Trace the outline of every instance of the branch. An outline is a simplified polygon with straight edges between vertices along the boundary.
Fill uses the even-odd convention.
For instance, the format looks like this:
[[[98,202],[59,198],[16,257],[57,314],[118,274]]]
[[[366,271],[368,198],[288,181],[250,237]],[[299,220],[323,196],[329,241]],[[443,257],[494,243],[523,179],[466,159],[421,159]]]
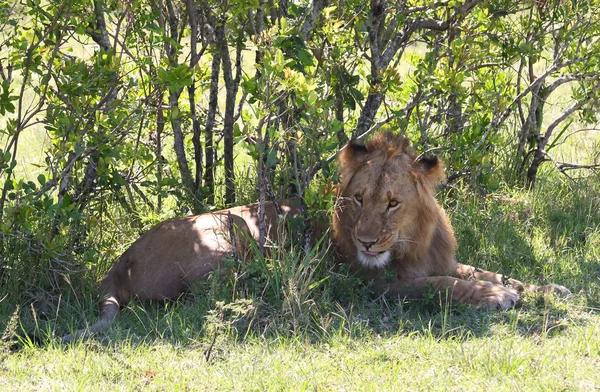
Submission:
[[[314,0],[313,5],[311,11],[307,16],[305,20],[300,29],[300,35],[304,40],[308,40],[312,31],[314,25],[316,21],[322,12],[325,7],[329,2],[329,0]]]
[[[551,156],[548,152],[542,149],[541,152],[547,159],[552,162],[559,171],[571,180],[577,179],[572,177],[566,172],[569,170],[575,170],[586,169],[595,171],[596,169],[600,168],[600,164],[578,164],[563,162],[558,161]]]
[[[377,130],[386,124],[394,119],[399,117],[399,114],[394,114],[378,122],[372,126],[367,130],[353,139],[357,140],[361,140]],[[422,102],[426,101],[434,95],[433,93],[424,96],[417,94],[409,101],[405,107],[397,111],[397,113],[402,112],[407,112],[413,109]],[[331,163],[339,154],[347,146],[345,145],[335,153],[331,155],[326,159],[318,162],[311,168],[308,174],[308,178],[311,179],[318,171],[322,169],[324,163]]]
[[[206,48],[209,44],[204,44],[200,52],[201,53],[197,53],[198,29],[198,23],[195,12],[196,8],[194,7],[193,0],[187,0],[186,5],[187,5],[188,17],[191,30],[190,35],[190,50],[191,58],[189,64],[190,70],[194,67],[200,59]]]
[[[93,25],[91,21],[87,30],[88,35],[106,52],[109,52],[111,48],[111,43],[107,31],[103,8],[104,8],[104,4],[98,0],[94,0],[94,7],[95,25]]]
[[[591,73],[577,74],[567,74],[562,76],[558,78],[546,88],[550,93],[563,84],[568,83],[572,81],[586,81],[598,79],[600,75],[598,72],[589,72]]]
[[[382,69],[387,66],[402,45],[406,44],[409,39],[416,28],[416,25],[413,23],[406,26],[393,37],[390,44],[385,50],[381,57],[378,67]]]
[[[551,135],[554,129],[563,121],[570,115],[575,111],[580,109],[582,107],[587,103],[588,103],[592,95],[600,89],[600,83],[599,81],[587,95],[586,98],[574,103],[550,124],[545,132],[544,137],[540,144],[544,147]]]
[[[436,8],[447,6],[450,2],[448,1],[441,1],[430,5],[420,6],[409,7],[405,9],[401,14],[408,15],[419,12],[425,11],[429,11]]]
[[[600,168],[600,164],[594,164],[584,165],[568,163],[560,163],[559,170],[564,173],[564,171],[568,170],[585,169],[591,169],[593,170],[597,168]]]
[[[467,0],[461,6],[457,7],[455,13],[449,17],[446,21],[434,20],[436,19],[422,18],[420,17],[415,19],[413,23],[417,29],[422,28],[431,30],[436,31],[445,31],[449,29],[459,18],[471,12],[474,7],[483,0]]]
[[[426,29],[436,31],[446,31],[449,27],[449,21],[443,21],[419,17],[414,20],[413,24],[416,29]]]
[[[513,111],[513,106],[518,103],[528,94],[542,83],[543,83],[548,76],[559,69],[581,62],[587,60],[584,57],[580,57],[561,63],[556,62],[551,66],[540,76],[529,84],[526,89],[516,96],[513,100],[501,114],[493,119],[482,137],[475,147],[476,150],[481,146],[492,130],[494,130],[500,127]]]
[[[279,216],[283,216],[285,214],[284,213],[274,193],[268,176],[266,174],[265,176],[265,182],[266,190],[267,194],[271,200]]]

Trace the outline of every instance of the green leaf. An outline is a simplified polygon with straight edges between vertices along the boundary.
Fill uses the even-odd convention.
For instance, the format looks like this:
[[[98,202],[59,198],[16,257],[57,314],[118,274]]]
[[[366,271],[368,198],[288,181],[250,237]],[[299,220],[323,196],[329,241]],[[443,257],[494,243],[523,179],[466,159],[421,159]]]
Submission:
[[[318,98],[318,97],[317,93],[313,90],[311,90],[308,94],[307,100],[310,105],[313,106],[317,102]]]
[[[553,149],[560,140],[560,139],[564,134],[570,127],[570,126],[573,122],[573,120],[569,120],[564,126],[556,137],[552,143],[550,143],[546,149],[546,151],[549,151]]]
[[[330,278],[331,275],[328,275],[323,278],[317,281],[318,282],[311,283],[308,287],[309,290],[313,290],[315,288],[319,286]]]
[[[122,178],[121,174],[115,171],[114,171],[111,173],[113,182],[118,185],[124,185],[127,183],[123,177]]]
[[[277,155],[275,150],[274,149],[270,149],[267,155],[267,165],[270,167],[275,167],[277,162]]]
[[[298,49],[297,55],[299,60],[306,66],[312,66],[314,63],[313,57],[311,53],[305,49],[301,48],[302,49]]]

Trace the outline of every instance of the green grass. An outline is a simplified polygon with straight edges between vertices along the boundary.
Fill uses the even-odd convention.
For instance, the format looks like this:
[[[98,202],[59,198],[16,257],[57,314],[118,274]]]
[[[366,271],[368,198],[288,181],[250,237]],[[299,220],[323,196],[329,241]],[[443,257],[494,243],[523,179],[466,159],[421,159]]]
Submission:
[[[596,178],[576,184],[557,176],[548,175],[540,179],[534,192],[504,188],[492,195],[480,196],[467,189],[444,191],[440,197],[453,222],[459,242],[458,258],[463,262],[506,274],[530,283],[560,283],[570,288],[576,296],[570,301],[526,295],[518,308],[507,312],[479,310],[469,306],[387,300],[373,296],[353,278],[331,273],[329,266],[305,258],[282,249],[275,260],[238,268],[238,280],[230,269],[176,301],[159,304],[130,304],[106,333],[91,340],[66,346],[49,339],[38,345],[25,344],[19,352],[8,351],[13,331],[30,330],[37,324],[39,336],[58,336],[96,320],[98,312],[90,291],[75,287],[59,301],[53,299],[44,313],[33,314],[31,306],[23,302],[15,330],[0,320],[0,331],[6,331],[0,347],[0,390],[465,390],[592,390],[600,387],[600,208],[600,185]],[[1,319],[9,319],[17,305],[8,298],[0,303]]]
[[[317,343],[295,339],[280,341],[257,339],[251,341],[219,343],[214,349],[216,355],[209,363],[203,359],[207,344],[193,341],[183,345],[160,341],[149,344],[132,344],[127,342],[106,346],[91,342],[72,348],[51,347],[41,352],[26,350],[17,361],[11,359],[4,364],[1,374],[9,374],[0,384],[2,390],[245,390],[473,390],[592,390],[600,385],[600,374],[597,370],[599,343],[594,335],[600,332],[598,323],[584,327],[574,327],[551,339],[520,337],[508,328],[502,328],[491,336],[438,338],[426,333],[384,337],[373,334],[358,338],[341,336]]]
[[[598,318],[588,314],[575,324],[553,329],[529,331],[520,329],[521,317],[527,318],[528,310],[517,310],[501,314],[467,310],[445,316],[448,331],[441,333],[440,315],[425,314],[422,326],[408,333],[401,328],[398,332],[380,333],[370,324],[384,321],[358,318],[345,328],[333,330],[329,336],[314,340],[302,336],[273,338],[256,336],[241,340],[228,337],[217,339],[208,362],[204,359],[211,342],[193,337],[182,341],[149,337],[138,341],[134,338],[113,340],[106,344],[94,340],[64,348],[53,344],[43,349],[29,348],[6,359],[0,368],[0,389],[5,390],[153,390],[474,390],[490,389],[511,390],[592,390],[600,385],[599,361],[600,347]],[[487,327],[481,334],[461,325],[466,314]]]

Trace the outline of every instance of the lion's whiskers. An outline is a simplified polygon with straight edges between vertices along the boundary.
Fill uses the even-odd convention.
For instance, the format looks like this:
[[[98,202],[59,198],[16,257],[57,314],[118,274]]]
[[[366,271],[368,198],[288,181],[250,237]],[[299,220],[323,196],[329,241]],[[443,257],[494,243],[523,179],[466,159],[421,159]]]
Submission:
[[[390,250],[395,251],[398,253],[402,253],[402,252],[406,251],[407,244],[418,244],[418,243],[415,239],[408,237],[401,237],[399,236],[391,247]]]

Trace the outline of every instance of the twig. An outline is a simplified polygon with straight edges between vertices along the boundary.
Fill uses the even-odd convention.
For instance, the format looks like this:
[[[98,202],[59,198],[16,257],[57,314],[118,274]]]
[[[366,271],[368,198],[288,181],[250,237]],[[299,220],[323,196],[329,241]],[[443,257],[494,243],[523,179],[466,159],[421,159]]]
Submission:
[[[312,229],[308,217],[308,212],[306,204],[304,200],[304,183],[300,181],[298,162],[297,155],[296,140],[292,140],[292,151],[296,185],[298,189],[298,193],[300,201],[300,212],[303,218],[304,249],[307,255],[310,251],[310,245],[312,234]]]
[[[275,195],[274,194],[270,181],[267,175],[265,175],[265,179],[266,191],[274,206],[276,210],[278,215],[281,216],[283,215],[283,211]]]
[[[513,111],[513,106],[520,102],[523,98],[539,85],[544,82],[547,77],[557,70],[585,61],[586,57],[579,57],[574,59],[559,63],[556,61],[538,77],[534,80],[519,94],[513,99],[511,103],[507,105],[506,109],[496,116],[494,116],[486,131],[476,146],[475,150],[479,149],[480,147],[487,138],[491,131],[498,129],[506,120]]]
[[[205,361],[208,362],[209,362],[211,354],[217,338],[218,332],[217,334],[217,329],[215,329],[212,341],[205,353]]]
[[[318,162],[310,169],[309,174],[309,178],[313,178],[316,173],[322,169],[324,163],[331,163],[339,154],[339,153],[345,149],[347,145],[342,146],[337,152],[331,155],[326,159]],[[375,124],[369,129],[360,135],[353,140],[361,140],[387,123],[397,116],[390,116],[383,120],[382,120]]]
[[[587,169],[594,170],[600,168],[600,164],[578,164],[563,162],[558,161],[551,156],[547,151],[541,150],[545,157],[554,164],[559,171],[571,180],[576,180],[565,172],[568,170],[572,170]]]
[[[592,131],[596,131],[596,132],[600,131],[600,128],[581,128],[583,129],[579,129],[568,134],[563,138],[563,142],[568,138],[574,135],[575,134],[582,132]]]
[[[589,169],[593,170],[597,168],[600,168],[600,164],[595,164],[583,165],[579,164],[565,163],[559,162],[560,164],[558,167],[560,171],[564,173],[567,170],[585,169]]]
[[[228,225],[230,238],[232,249],[232,257],[236,263],[240,264],[242,262],[241,261],[238,256],[237,249],[237,245],[232,216],[230,211],[228,211]],[[215,338],[216,340],[216,335]]]
[[[469,175],[472,172],[469,170],[464,170],[466,171],[461,171],[454,173],[447,177],[447,179],[440,187],[444,188],[461,177]]]

